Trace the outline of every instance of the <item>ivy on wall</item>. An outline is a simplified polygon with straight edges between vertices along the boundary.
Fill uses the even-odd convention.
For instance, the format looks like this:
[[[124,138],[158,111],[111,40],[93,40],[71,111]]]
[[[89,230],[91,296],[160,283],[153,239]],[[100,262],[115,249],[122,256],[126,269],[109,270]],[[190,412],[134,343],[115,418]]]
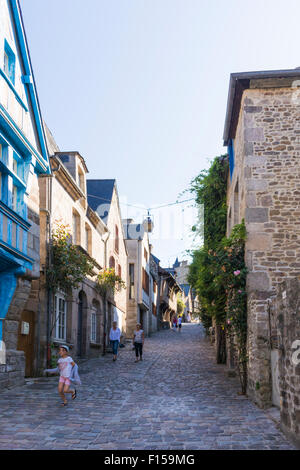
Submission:
[[[204,243],[203,247],[192,252],[192,260],[189,273],[189,282],[195,290],[199,299],[200,309],[199,316],[207,331],[212,324],[214,318],[219,331],[217,336],[222,339],[217,346],[217,362],[226,363],[226,346],[225,337],[234,345],[235,359],[241,383],[242,393],[246,393],[247,383],[247,305],[246,282],[247,271],[245,263],[245,250],[246,230],[244,220],[241,225],[236,225],[233,229],[230,237],[226,238],[227,213],[226,198],[227,192],[228,160],[227,155],[215,158],[209,170],[201,172],[199,176],[192,181],[190,191],[194,193],[197,206],[204,205],[204,225],[199,224],[195,230],[204,232]]]

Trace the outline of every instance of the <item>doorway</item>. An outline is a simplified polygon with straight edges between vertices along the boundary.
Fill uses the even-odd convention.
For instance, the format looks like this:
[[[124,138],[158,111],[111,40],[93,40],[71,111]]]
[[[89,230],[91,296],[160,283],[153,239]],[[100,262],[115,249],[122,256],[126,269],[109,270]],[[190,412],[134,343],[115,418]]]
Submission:
[[[34,350],[35,320],[35,316],[34,312],[28,311],[22,311],[21,318],[19,324],[18,339],[17,350],[24,351],[25,355],[25,377],[29,377],[33,376],[34,372]]]

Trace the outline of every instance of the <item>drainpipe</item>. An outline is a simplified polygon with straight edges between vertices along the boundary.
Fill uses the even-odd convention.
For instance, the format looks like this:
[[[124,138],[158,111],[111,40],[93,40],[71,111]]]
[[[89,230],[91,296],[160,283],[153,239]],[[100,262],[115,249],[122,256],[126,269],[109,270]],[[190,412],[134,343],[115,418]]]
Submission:
[[[103,301],[104,305],[104,314],[103,321],[104,319],[103,326],[103,344],[102,355],[104,356],[106,353],[106,330],[107,324],[106,320],[107,312],[107,297],[106,293],[105,293]],[[108,231],[103,239],[104,245],[104,267],[106,270],[107,266],[107,243],[109,238],[110,232]]]

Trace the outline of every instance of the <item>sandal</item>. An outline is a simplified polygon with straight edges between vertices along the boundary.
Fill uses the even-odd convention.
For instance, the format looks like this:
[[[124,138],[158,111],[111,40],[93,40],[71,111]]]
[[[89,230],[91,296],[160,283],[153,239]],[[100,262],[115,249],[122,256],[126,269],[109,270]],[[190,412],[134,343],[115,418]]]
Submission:
[[[72,394],[72,400],[74,400],[76,398],[77,394],[76,389],[75,389]]]

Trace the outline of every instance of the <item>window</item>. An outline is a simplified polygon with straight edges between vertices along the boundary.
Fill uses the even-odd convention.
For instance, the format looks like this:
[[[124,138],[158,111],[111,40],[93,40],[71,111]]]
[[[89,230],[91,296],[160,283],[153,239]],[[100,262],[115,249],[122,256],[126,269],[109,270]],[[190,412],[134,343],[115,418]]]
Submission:
[[[118,275],[121,279],[122,277],[122,270],[121,265],[118,265]]]
[[[91,231],[90,227],[87,224],[85,227],[85,245],[84,247],[86,251],[90,254],[91,254],[92,248]]]
[[[148,296],[149,294],[149,276],[147,272],[146,272],[144,268],[143,267],[142,275],[143,279],[142,280],[142,285],[143,289]]]
[[[109,260],[109,268],[111,269],[115,269],[115,260],[113,256],[111,256]]]
[[[80,245],[80,217],[74,210],[73,215],[73,231],[72,236],[73,236],[72,240],[74,245]]]
[[[148,254],[146,248],[144,248],[144,257],[146,261],[147,263],[148,261]]]
[[[16,212],[17,212],[18,204],[18,190],[17,186],[13,185],[12,194],[12,209]]]
[[[115,250],[118,254],[119,252],[119,231],[118,226],[115,226]]]
[[[15,84],[15,55],[12,50],[7,41],[5,39],[4,56],[4,63],[3,68],[5,73],[12,83]]]
[[[55,335],[56,339],[65,340],[66,340],[66,303],[65,298],[61,295],[56,295],[55,298]]]
[[[96,343],[97,341],[97,310],[94,308],[92,308],[91,315],[91,342]]]
[[[130,285],[129,292],[129,299],[134,299],[134,264],[129,264],[129,281]]]

